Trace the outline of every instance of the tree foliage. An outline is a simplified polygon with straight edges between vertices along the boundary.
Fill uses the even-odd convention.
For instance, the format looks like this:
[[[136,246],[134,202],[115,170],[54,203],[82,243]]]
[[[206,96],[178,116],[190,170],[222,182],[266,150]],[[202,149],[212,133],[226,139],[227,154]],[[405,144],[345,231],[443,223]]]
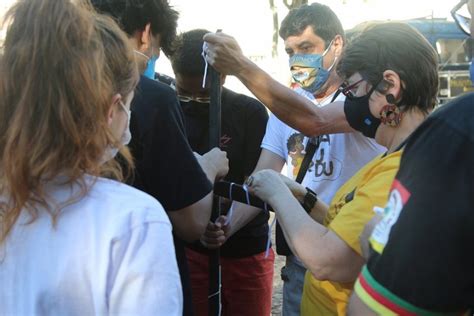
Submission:
[[[275,0],[269,0],[270,10],[271,8],[273,19],[273,23],[272,46],[272,57],[277,57],[278,53],[279,20],[278,15],[278,10],[276,5],[275,4]],[[288,9],[289,10],[300,7],[301,5],[308,4],[308,0],[283,0],[283,3]]]
[[[301,5],[308,4],[308,0],[283,0],[284,5],[290,10],[296,8],[300,7]]]
[[[274,2],[274,0],[269,0],[270,8],[272,12],[273,20],[273,24],[272,45],[272,56],[273,58],[277,57],[278,53],[278,46],[279,26],[278,11],[276,6]]]

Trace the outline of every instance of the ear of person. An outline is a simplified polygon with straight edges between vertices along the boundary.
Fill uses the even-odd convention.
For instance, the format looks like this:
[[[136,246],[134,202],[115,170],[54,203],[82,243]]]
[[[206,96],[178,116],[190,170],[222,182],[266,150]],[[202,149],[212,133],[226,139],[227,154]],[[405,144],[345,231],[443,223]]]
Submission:
[[[391,70],[387,70],[383,74],[384,78],[383,82],[386,84],[385,95],[386,104],[381,108],[380,114],[380,119],[383,124],[393,127],[398,127],[401,122],[403,117],[403,113],[400,109],[400,105],[397,103],[400,98],[401,90],[401,81],[399,75],[395,71]]]
[[[145,27],[141,33],[140,40],[141,47],[140,48],[145,51],[151,49],[152,43],[151,44],[152,39],[151,28],[151,24],[149,23],[148,22],[145,26]]]
[[[122,100],[121,94],[117,93],[111,98],[110,105],[107,114],[107,121],[109,125],[111,125],[119,108],[119,102],[123,101]]]

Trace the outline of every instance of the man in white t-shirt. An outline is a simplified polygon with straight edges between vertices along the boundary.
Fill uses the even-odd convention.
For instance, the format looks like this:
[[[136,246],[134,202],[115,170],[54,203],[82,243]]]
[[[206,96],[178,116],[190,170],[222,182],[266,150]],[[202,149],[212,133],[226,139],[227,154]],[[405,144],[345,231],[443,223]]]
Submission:
[[[285,163],[287,164],[287,176],[295,180],[302,164],[308,139],[301,131],[311,136],[319,136],[320,143],[313,157],[303,180],[303,185],[316,192],[321,200],[328,204],[340,186],[346,182],[354,173],[384,150],[372,140],[351,129],[347,122],[342,108],[344,96],[335,94],[342,82],[335,70],[338,58],[342,53],[344,45],[344,31],[338,18],[329,7],[316,3],[291,10],[282,23],[279,35],[285,40],[285,48],[290,58],[290,68],[293,79],[292,87],[303,99],[281,86],[243,56],[234,40],[225,35],[206,35],[205,40],[209,40],[209,61],[220,71],[236,75],[260,100],[279,116],[299,130],[294,129],[278,119],[274,114],[270,116],[262,146],[262,152],[255,170],[270,169],[281,171]],[[281,248],[278,241],[282,239],[277,231],[277,253],[287,255],[286,265],[282,270],[282,278],[284,282],[283,301],[283,315],[298,315],[306,269],[295,256]],[[235,209],[228,236],[236,231],[259,211],[253,208],[240,204]],[[213,44],[225,48],[218,51],[213,49]],[[342,101],[331,105],[324,110],[324,106],[334,101]],[[230,58],[236,58],[232,62],[228,62]],[[231,66],[236,68],[227,71]]]

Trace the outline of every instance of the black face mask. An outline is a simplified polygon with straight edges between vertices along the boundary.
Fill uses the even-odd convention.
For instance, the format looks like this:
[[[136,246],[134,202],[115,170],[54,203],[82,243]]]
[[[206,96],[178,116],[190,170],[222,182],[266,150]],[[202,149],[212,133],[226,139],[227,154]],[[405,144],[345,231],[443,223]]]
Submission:
[[[192,149],[198,153],[203,154],[208,151],[209,145],[209,103],[202,103],[194,101],[185,102],[180,100],[181,108],[182,108],[185,120],[185,125],[187,136],[188,141]]]
[[[374,90],[377,85],[374,85],[371,89],[366,95],[359,97],[346,97],[344,104],[344,110],[346,117],[346,119],[351,127],[360,132],[367,137],[371,138],[375,138],[376,132],[381,122],[381,120],[373,116],[370,111],[369,102],[370,97]]]
[[[203,103],[195,101],[191,101],[187,102],[180,101],[181,107],[184,113],[188,116],[197,117],[195,118],[204,119],[208,119],[209,113],[209,103]]]

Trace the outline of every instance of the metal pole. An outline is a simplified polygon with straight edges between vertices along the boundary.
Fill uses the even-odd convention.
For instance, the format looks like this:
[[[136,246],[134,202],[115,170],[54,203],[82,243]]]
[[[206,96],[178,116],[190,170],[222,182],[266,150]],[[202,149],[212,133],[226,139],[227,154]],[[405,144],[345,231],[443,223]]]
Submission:
[[[220,145],[221,131],[221,93],[220,74],[210,66],[209,70],[210,80],[210,98],[209,121],[209,144],[211,149]],[[219,316],[221,311],[221,279],[220,256],[219,248],[211,251],[209,257],[209,283],[208,302],[209,306],[208,311],[210,316]],[[214,222],[220,215],[220,198],[216,195],[213,196],[213,205],[211,217],[211,221]]]

